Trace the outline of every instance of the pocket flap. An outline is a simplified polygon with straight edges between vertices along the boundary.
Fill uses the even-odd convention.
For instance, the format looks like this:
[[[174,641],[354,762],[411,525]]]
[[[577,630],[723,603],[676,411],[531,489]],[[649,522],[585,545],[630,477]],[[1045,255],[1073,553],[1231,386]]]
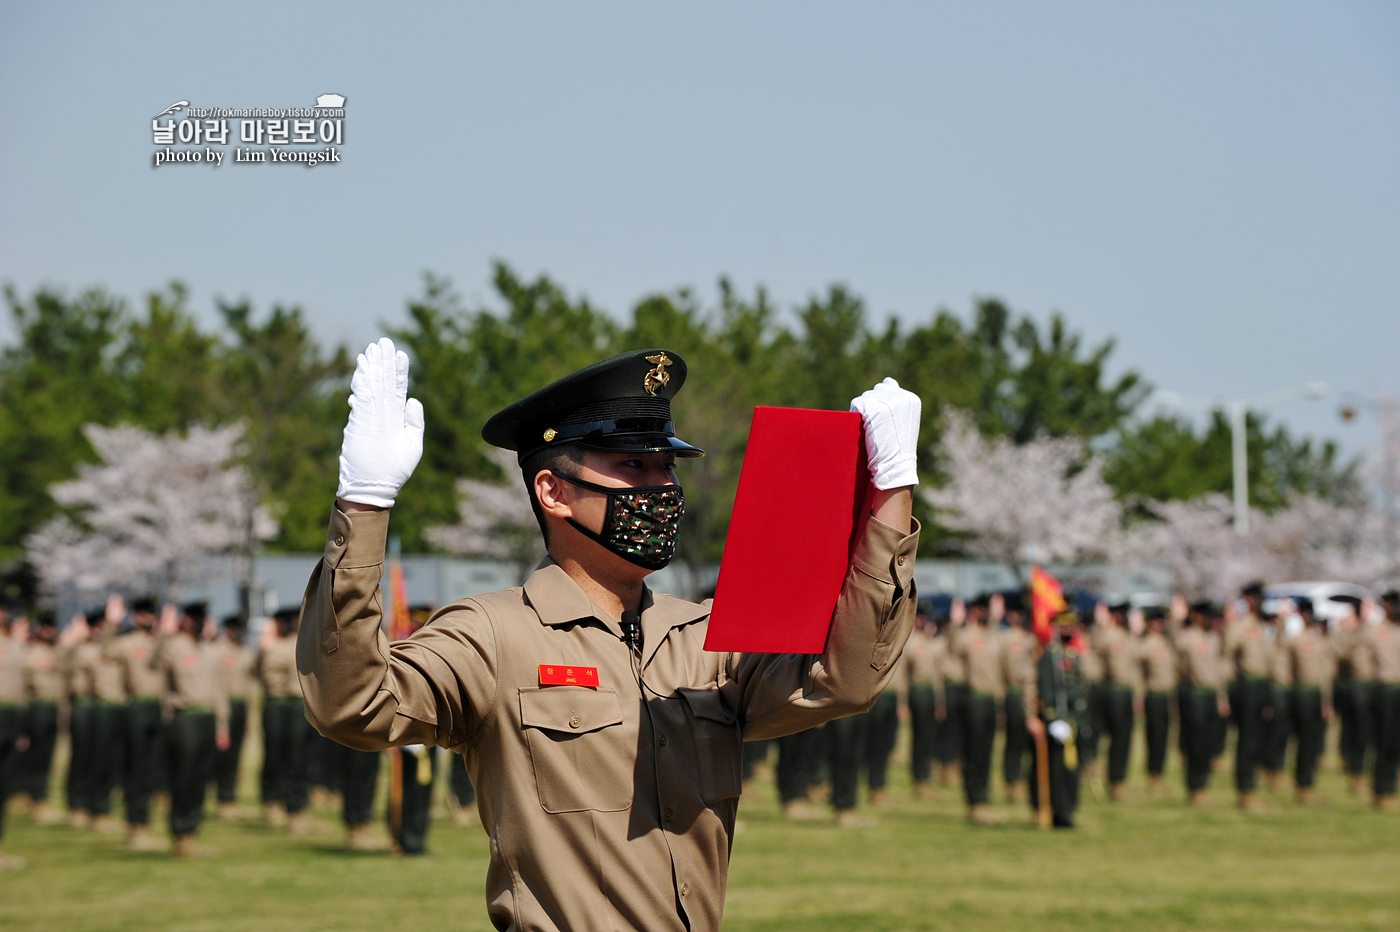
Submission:
[[[730,708],[717,688],[702,689],[681,687],[678,690],[687,702],[696,718],[704,719],[732,726],[737,719],[737,711]]]
[[[520,687],[521,719],[522,725],[570,734],[582,734],[612,725],[620,724],[623,720],[616,692],[609,688],[591,688],[570,686]]]

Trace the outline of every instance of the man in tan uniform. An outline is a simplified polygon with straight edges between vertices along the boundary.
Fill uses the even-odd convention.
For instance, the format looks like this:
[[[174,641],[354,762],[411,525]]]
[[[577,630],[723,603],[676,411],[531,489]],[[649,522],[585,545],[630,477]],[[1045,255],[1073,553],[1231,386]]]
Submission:
[[[299,611],[288,609],[277,612],[262,628],[254,673],[262,687],[263,699],[262,712],[263,756],[260,783],[264,819],[273,828],[287,827],[298,835],[310,829],[310,816],[307,812],[310,787],[308,767],[314,733],[306,719],[296,667],[296,635]]]
[[[128,700],[125,711],[123,732],[125,737],[123,799],[129,831],[129,846],[134,850],[164,850],[166,844],[149,833],[151,796],[160,788],[164,769],[162,703],[166,687],[160,672],[152,662],[156,645],[155,629],[157,606],[152,598],[143,598],[133,603],[133,629],[113,639],[107,649],[122,671]]]
[[[1111,800],[1123,801],[1133,732],[1135,725],[1135,702],[1141,688],[1139,646],[1138,641],[1127,629],[1127,614],[1132,606],[1125,603],[1111,607],[1107,624],[1102,626],[1093,645],[1099,656],[1104,673],[1104,727],[1110,739],[1108,774]]]
[[[39,824],[53,824],[63,821],[63,816],[48,806],[50,777],[59,728],[60,705],[64,698],[65,679],[56,647],[57,629],[51,616],[39,618],[33,627],[24,662],[27,705],[24,730],[29,742],[19,761],[19,790],[30,798],[30,819]]]
[[[1305,630],[1295,637],[1286,639],[1280,650],[1288,659],[1288,679],[1291,684],[1292,698],[1291,706],[1297,725],[1298,736],[1295,763],[1295,780],[1299,802],[1308,805],[1315,801],[1313,788],[1318,762],[1325,747],[1327,726],[1333,718],[1333,680],[1335,673],[1335,647],[1327,636],[1325,623],[1316,618],[1310,599],[1294,599],[1297,609],[1305,624]]]
[[[1237,732],[1235,779],[1240,809],[1259,813],[1265,808],[1255,795],[1258,767],[1262,759],[1269,716],[1272,710],[1270,677],[1274,647],[1260,615],[1263,592],[1262,584],[1253,583],[1243,589],[1242,595],[1247,607],[1245,614],[1235,619],[1226,629],[1222,649],[1222,658],[1235,671],[1235,697],[1232,706]]]
[[[901,670],[904,675],[912,737],[911,744],[911,772],[916,796],[924,800],[932,795],[930,779],[935,749],[935,737],[939,711],[943,706],[941,678],[938,661],[935,620],[921,607],[902,655]]]
[[[201,823],[208,783],[213,779],[216,752],[229,746],[228,724],[229,709],[220,668],[220,652],[205,635],[208,607],[203,602],[185,605],[178,616],[170,605],[162,619],[153,664],[166,684],[165,705],[172,713],[167,737],[171,780],[170,826],[177,858],[212,856],[215,852],[198,844],[195,836]]]
[[[1392,589],[1381,598],[1387,619],[1379,625],[1365,629],[1364,640],[1376,681],[1374,688],[1377,746],[1373,787],[1376,808],[1388,811],[1397,811],[1397,771],[1400,767],[1400,593]]]
[[[341,458],[341,483],[324,554],[306,589],[297,658],[310,719],[323,733],[363,750],[422,743],[464,753],[492,846],[486,888],[491,923],[499,929],[624,929],[708,932],[719,928],[740,784],[741,739],[777,736],[869,708],[887,683],[914,616],[913,567],[918,528],[911,515],[919,399],[888,381],[852,403],[863,414],[875,491],[874,511],[855,547],[823,655],[759,655],[703,651],[709,607],[651,592],[644,577],[670,560],[684,504],[673,461],[702,452],[675,437],[668,403],[685,379],[684,360],[667,350],[633,352],[590,366],[519,401],[487,421],[484,439],[517,452],[550,553],[522,587],[448,604],[408,640],[389,644],[381,631],[381,580],[390,506],[421,455],[423,408],[406,398],[407,358],[384,339],[360,356]]]
[[[1005,816],[989,807],[989,786],[992,752],[997,726],[997,712],[1005,697],[1007,684],[1003,641],[987,628],[991,600],[985,595],[969,604],[967,623],[950,645],[950,662],[960,668],[967,688],[963,711],[964,757],[962,775],[969,822],[986,825],[1001,824]]]
[[[237,788],[242,749],[247,731],[247,712],[253,689],[252,668],[255,658],[244,643],[245,627],[243,617],[234,615],[223,620],[219,639],[214,644],[223,690],[229,705],[229,747],[217,752],[215,762],[215,778],[219,818],[230,819],[238,817]]]
[[[13,630],[27,624],[27,620],[12,618],[8,607],[0,607],[0,871],[22,868],[27,862],[22,858],[7,855],[3,848],[6,802],[9,792],[8,782],[12,761],[21,732],[24,707],[24,635]]]
[[[1192,805],[1201,805],[1208,785],[1215,753],[1216,723],[1231,714],[1221,662],[1219,634],[1214,630],[1212,606],[1199,602],[1191,605],[1186,621],[1175,642],[1180,680],[1179,697],[1180,724],[1185,760],[1184,768],[1189,799]]]
[[[84,815],[76,816],[70,811],[70,824],[76,827],[90,826],[96,833],[120,832],[120,824],[112,815],[112,792],[121,776],[124,747],[123,721],[128,697],[123,669],[108,651],[113,635],[126,610],[120,596],[113,596],[105,609],[92,611],[85,618],[74,618],[64,633],[65,646],[71,644],[71,652],[66,662],[69,669],[74,723],[83,723],[74,734],[74,766],[78,768],[72,797]]]
[[[1152,795],[1160,795],[1163,789],[1163,776],[1168,746],[1171,698],[1178,688],[1177,660],[1172,643],[1166,634],[1166,622],[1162,609],[1149,609],[1146,614],[1147,630],[1140,643],[1137,654],[1144,691],[1143,705],[1147,752],[1147,767]]]
[[[1037,638],[1029,629],[1030,620],[1025,608],[1025,602],[1020,593],[1004,594],[1007,625],[998,632],[1002,645],[1002,652],[1007,690],[1004,701],[1005,721],[1005,741],[1003,759],[1003,774],[1009,801],[1015,803],[1024,802],[1028,798],[1023,780],[1025,758],[1030,751],[1031,735],[1028,729],[1023,690],[1034,675],[1035,653],[1038,646]]]
[[[1264,783],[1269,790],[1277,791],[1285,771],[1288,745],[1294,737],[1296,717],[1293,708],[1294,664],[1289,642],[1294,639],[1285,631],[1286,617],[1277,614],[1263,618],[1271,646],[1270,669],[1270,714],[1265,731],[1261,761]]]

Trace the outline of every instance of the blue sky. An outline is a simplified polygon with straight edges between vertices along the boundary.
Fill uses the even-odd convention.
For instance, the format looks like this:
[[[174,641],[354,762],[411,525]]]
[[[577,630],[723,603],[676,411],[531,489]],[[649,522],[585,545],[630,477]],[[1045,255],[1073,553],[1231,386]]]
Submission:
[[[196,309],[212,323],[215,296],[303,305],[322,338],[364,344],[418,292],[425,269],[450,276],[469,300],[489,300],[489,262],[500,257],[527,274],[543,272],[621,316],[645,293],[688,285],[709,298],[721,274],[748,291],[762,283],[787,307],[838,281],[866,296],[873,318],[925,319],[938,306],[965,313],[976,295],[996,295],[1040,319],[1058,309],[1091,341],[1116,338],[1115,366],[1136,368],[1160,388],[1230,399],[1321,378],[1334,389],[1327,401],[1290,403],[1275,412],[1296,429],[1363,451],[1376,439],[1372,425],[1342,426],[1335,415],[1341,392],[1400,393],[1400,5],[1389,3],[844,3],[216,4],[0,2],[0,278],[26,293],[42,284],[104,287],[133,298],[177,276],[192,285]],[[328,91],[346,95],[346,137],[338,166],[180,165],[152,169],[151,117],[176,100],[221,107],[304,107]]]

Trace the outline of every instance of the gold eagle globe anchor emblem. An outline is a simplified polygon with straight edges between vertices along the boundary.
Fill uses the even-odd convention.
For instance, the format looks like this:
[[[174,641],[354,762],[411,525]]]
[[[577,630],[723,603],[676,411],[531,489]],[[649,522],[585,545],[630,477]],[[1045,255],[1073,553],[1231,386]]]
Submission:
[[[656,396],[657,390],[669,384],[670,375],[665,369],[673,363],[666,354],[663,353],[645,357],[647,361],[655,364],[656,368],[646,372],[644,379],[644,389],[649,395]]]

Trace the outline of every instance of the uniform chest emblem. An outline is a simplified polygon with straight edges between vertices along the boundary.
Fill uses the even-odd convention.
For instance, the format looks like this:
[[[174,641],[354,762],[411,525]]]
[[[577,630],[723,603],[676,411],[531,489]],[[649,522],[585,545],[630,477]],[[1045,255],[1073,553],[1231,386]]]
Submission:
[[[1113,650],[1116,652],[1123,652],[1126,648],[1126,642],[1120,641],[1113,644]]]
[[[1195,653],[1200,654],[1205,654],[1207,651],[1207,645],[1204,643],[1199,643],[1194,646]]]
[[[1259,636],[1259,631],[1256,629],[1250,629],[1246,631],[1246,637],[1251,640],[1257,640]]]
[[[1009,647],[1010,652],[1014,654],[1021,654],[1023,651],[1023,645],[1019,642],[1012,642]]]
[[[1306,653],[1311,652],[1313,648],[1312,644],[1305,641],[1300,644],[1300,650]]]
[[[571,685],[595,688],[599,687],[599,679],[597,667],[569,666],[564,665],[540,664],[539,669],[539,679],[540,685]]]
[[[131,655],[134,660],[141,661],[148,659],[148,651],[143,647],[139,647],[132,650]]]
[[[985,649],[985,642],[979,639],[971,642],[971,646],[974,651],[980,652]]]
[[[1382,629],[1376,631],[1374,636],[1376,640],[1383,642],[1387,641],[1390,635],[1388,631]]]
[[[198,659],[196,655],[190,654],[182,657],[181,660],[182,665],[188,668],[196,666]]]
[[[237,658],[232,655],[224,656],[223,663],[224,666],[232,668],[237,664]]]
[[[1163,649],[1159,646],[1155,646],[1152,650],[1151,655],[1153,658],[1159,660],[1163,658]]]
[[[35,658],[34,663],[35,667],[39,669],[47,669],[51,666],[52,662],[51,658],[45,655],[40,655]]]

